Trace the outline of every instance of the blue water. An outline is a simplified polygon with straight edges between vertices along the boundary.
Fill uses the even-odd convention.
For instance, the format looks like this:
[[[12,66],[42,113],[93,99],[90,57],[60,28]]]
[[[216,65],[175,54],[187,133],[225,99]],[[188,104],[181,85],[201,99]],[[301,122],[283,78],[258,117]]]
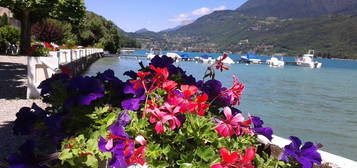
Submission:
[[[246,85],[241,104],[239,107],[243,112],[262,117],[267,125],[273,128],[275,134],[286,138],[291,135],[297,136],[301,138],[305,141],[311,141],[323,144],[323,150],[355,160],[357,159],[357,61],[320,59],[316,59],[324,64],[321,69],[313,69],[294,66],[286,66],[283,68],[271,68],[266,65],[253,65],[237,64],[231,65],[231,70],[216,74],[218,80],[222,80],[224,85],[230,87],[233,80],[231,75],[235,74]],[[138,60],[134,59],[102,58],[92,65],[87,72],[88,75],[94,75],[98,72],[102,72],[109,68],[115,70],[116,75],[124,80],[128,79],[121,74],[130,69],[139,70]],[[207,67],[205,64],[190,62],[179,62],[177,64],[198,79],[202,78],[204,72]],[[292,61],[294,58],[284,58],[288,61]],[[144,64],[148,64],[148,60],[143,60]],[[270,57],[260,57],[266,59]]]

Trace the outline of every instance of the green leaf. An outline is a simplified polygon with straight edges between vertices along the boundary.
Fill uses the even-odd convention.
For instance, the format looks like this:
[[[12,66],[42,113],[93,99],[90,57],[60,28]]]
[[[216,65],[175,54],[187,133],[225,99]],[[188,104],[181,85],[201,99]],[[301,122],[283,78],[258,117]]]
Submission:
[[[92,155],[87,155],[87,160],[83,163],[89,167],[96,168],[98,167],[98,160]]]
[[[202,159],[207,162],[208,162],[214,158],[215,156],[216,158],[215,154],[214,149],[210,147],[209,148],[205,147],[200,147],[196,150],[196,154]]]

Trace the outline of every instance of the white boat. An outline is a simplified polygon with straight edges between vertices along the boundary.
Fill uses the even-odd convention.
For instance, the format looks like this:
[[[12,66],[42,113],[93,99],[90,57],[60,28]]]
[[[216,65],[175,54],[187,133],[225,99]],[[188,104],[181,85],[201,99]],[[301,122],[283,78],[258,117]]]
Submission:
[[[271,67],[282,67],[286,64],[285,63],[282,59],[282,57],[280,61],[277,57],[273,56],[272,55],[271,59],[267,60],[266,63]]]
[[[261,63],[261,59],[259,59],[257,58],[255,53],[248,53],[245,55],[241,56],[240,61],[240,63],[244,63],[255,64],[259,64]]]
[[[229,57],[225,58],[222,62],[222,63],[227,64],[234,64],[235,62]],[[223,56],[220,56],[216,59],[218,60],[222,59]]]
[[[151,49],[149,55],[148,53],[147,58],[151,60],[152,59],[156,56],[157,56],[157,55],[161,57],[162,56],[161,53],[160,49]]]
[[[314,50],[309,50],[307,54],[305,54],[300,58],[296,58],[295,61],[298,66],[308,67],[313,68],[321,68],[322,64],[323,63],[318,62],[313,60],[314,54]]]
[[[175,60],[181,59],[181,56],[176,53],[168,53],[165,55]]]

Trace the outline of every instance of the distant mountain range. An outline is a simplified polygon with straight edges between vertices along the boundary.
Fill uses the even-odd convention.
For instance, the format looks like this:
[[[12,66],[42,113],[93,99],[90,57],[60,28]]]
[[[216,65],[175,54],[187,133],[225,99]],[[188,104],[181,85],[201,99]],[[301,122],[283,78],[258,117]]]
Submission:
[[[309,49],[315,49],[319,56],[345,58],[357,58],[357,0],[249,0],[239,8],[235,10],[231,10],[217,11],[198,19],[193,23],[174,30],[164,31],[157,33],[152,32],[138,33],[132,33],[128,35],[137,38],[145,48],[160,48],[168,50],[202,51],[209,52],[217,52],[230,51],[238,53],[243,53],[249,51],[254,51],[265,54],[280,53],[285,53],[292,56],[303,54]]]
[[[137,33],[142,33],[151,32],[151,31],[145,28],[141,28],[143,29],[140,29],[134,32]]]
[[[355,12],[357,8],[357,0],[249,0],[239,8],[236,10],[244,14],[251,16],[267,17],[270,16],[282,18],[299,18],[316,17],[325,15],[338,14],[346,14]]]

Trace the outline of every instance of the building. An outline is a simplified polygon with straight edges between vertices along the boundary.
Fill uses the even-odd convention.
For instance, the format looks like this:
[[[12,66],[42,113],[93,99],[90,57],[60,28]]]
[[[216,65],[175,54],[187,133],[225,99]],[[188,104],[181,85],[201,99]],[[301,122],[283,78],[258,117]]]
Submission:
[[[21,26],[21,25],[20,21],[16,20],[13,15],[13,14],[8,8],[0,7],[0,16],[6,15],[7,16],[9,20],[9,24],[16,27],[20,28]]]

